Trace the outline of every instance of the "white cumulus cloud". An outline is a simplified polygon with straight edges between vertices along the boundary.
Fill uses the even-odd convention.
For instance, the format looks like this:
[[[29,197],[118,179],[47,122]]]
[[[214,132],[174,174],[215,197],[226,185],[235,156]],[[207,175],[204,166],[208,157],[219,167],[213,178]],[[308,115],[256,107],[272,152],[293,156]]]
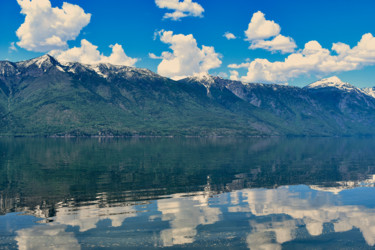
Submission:
[[[21,13],[25,15],[25,21],[19,28],[16,33],[20,40],[17,45],[30,51],[45,52],[55,49],[62,49],[67,48],[67,41],[75,39],[83,28],[90,22],[91,14],[85,13],[83,9],[77,5],[75,5],[64,2],[61,8],[52,8],[50,0],[17,0],[17,1],[21,8]]]
[[[332,49],[336,51],[341,57],[345,57],[346,60],[354,63],[358,63],[361,65],[371,65],[375,63],[375,40],[374,36],[370,33],[368,33],[363,35],[361,40],[358,43],[353,49],[350,49],[349,45],[344,44],[342,43],[334,44]]]
[[[230,73],[230,80],[237,81],[239,80],[239,72],[235,70],[231,70]]]
[[[250,46],[251,49],[256,49],[258,48],[267,50],[272,51],[280,51],[284,53],[290,53],[295,51],[296,45],[293,39],[289,37],[286,37],[282,35],[277,35],[276,37],[271,40],[254,40]]]
[[[112,48],[112,52],[110,56],[104,56],[98,49],[98,47],[92,44],[84,38],[81,42],[81,47],[75,47],[64,51],[62,50],[55,50],[48,52],[58,60],[64,62],[78,62],[86,64],[111,63],[115,65],[134,66],[138,59],[129,57],[125,54],[124,50],[121,45],[117,44],[109,46]]]
[[[223,35],[227,40],[236,39],[237,37],[233,34],[229,32],[225,32],[225,34]]]
[[[170,45],[171,52],[166,51],[162,53],[161,57],[158,57],[153,54],[149,54],[151,58],[162,58],[162,60],[158,67],[158,72],[159,74],[176,80],[191,76],[195,74],[206,73],[211,69],[219,67],[222,62],[218,53],[216,53],[214,47],[206,46],[203,45],[201,49],[198,47],[196,39],[191,35],[175,34],[171,31],[165,31],[163,30],[159,32],[160,39],[162,42]]]
[[[168,9],[174,11],[170,13],[166,13],[164,16],[165,19],[179,20],[184,17],[191,16],[198,17],[202,17],[202,14],[204,11],[203,7],[199,4],[190,0],[185,0],[181,1],[177,0],[155,0],[156,5],[160,8],[163,8]]]
[[[366,66],[375,64],[375,39],[371,33],[363,34],[361,39],[356,46],[351,49],[349,45],[342,43],[334,43],[331,50],[324,48],[316,41],[311,41],[305,44],[304,49],[295,53],[290,54],[284,61],[279,61],[271,62],[268,60],[259,58],[252,61],[240,64],[233,64],[227,66],[230,68],[236,69],[241,68],[247,68],[248,72],[246,76],[240,77],[243,82],[267,82],[276,83],[285,82],[296,77],[303,75],[312,75],[321,76],[333,73],[354,70]]]
[[[248,26],[248,28],[245,32],[246,40],[250,42],[251,44],[249,48],[252,49],[259,49],[257,48],[268,50],[274,52],[279,51],[283,53],[289,53],[293,52],[297,46],[292,38],[284,36],[280,34],[281,29],[280,25],[271,20],[265,20],[265,14],[259,11],[254,13]]]
[[[248,41],[266,39],[276,36],[280,33],[281,29],[279,25],[273,21],[267,20],[265,18],[265,14],[260,11],[254,13],[248,26],[248,28],[245,32]]]

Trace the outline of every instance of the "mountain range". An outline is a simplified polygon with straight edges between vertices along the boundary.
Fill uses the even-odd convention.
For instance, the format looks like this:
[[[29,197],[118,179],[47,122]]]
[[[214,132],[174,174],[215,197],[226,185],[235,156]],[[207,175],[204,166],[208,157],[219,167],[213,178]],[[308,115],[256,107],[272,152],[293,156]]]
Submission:
[[[303,88],[274,84],[243,83],[205,74],[198,75],[177,81],[163,77],[146,69],[106,64],[91,65],[78,63],[61,63],[48,54],[34,59],[15,63],[7,61],[0,61],[0,135],[5,136],[337,136],[374,135],[373,125],[375,121],[375,88],[367,88],[361,89],[342,81],[336,77],[330,77],[308,85]]]

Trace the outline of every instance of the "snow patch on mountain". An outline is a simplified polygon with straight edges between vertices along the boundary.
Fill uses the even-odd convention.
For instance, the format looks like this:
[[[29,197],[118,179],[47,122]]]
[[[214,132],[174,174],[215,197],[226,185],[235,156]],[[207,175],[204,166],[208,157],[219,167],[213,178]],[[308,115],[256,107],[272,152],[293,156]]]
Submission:
[[[66,71],[59,65],[56,66],[56,67],[59,71],[64,72]]]
[[[135,77],[141,75],[143,76],[141,77],[156,78],[160,78],[162,77],[147,69],[139,68],[137,68],[129,66],[115,65],[107,63],[101,63],[99,64],[84,64],[85,67],[94,71],[99,75],[104,78],[108,78],[115,75],[120,75],[128,77]]]
[[[201,83],[206,86],[207,84],[208,86],[215,83],[215,81],[214,77],[210,75],[207,73],[197,73],[199,74],[194,74],[192,78],[191,76],[191,79],[200,83]]]
[[[35,65],[39,68],[43,68],[50,67],[54,65],[56,61],[54,58],[47,54],[30,60],[19,62],[16,64],[19,66],[26,67],[30,67],[31,65]]]
[[[108,78],[108,74],[105,74],[101,71],[100,66],[102,65],[98,64],[94,64],[96,65],[87,65],[90,69],[94,70],[96,73],[104,78]]]
[[[16,68],[11,62],[7,61],[1,61],[0,64],[0,75],[4,76],[13,75],[11,74],[16,74],[18,72]]]
[[[363,93],[374,98],[375,98],[375,87],[371,87],[373,88],[363,88],[361,89]]]

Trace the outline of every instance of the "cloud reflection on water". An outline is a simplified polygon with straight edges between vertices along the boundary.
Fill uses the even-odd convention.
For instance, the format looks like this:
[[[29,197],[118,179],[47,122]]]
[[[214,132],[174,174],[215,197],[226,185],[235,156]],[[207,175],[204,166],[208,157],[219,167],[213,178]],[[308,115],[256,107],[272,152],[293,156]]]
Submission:
[[[358,205],[344,205],[346,200],[351,198],[350,194],[344,192],[334,193],[314,190],[307,186],[285,186],[274,189],[245,189],[228,193],[214,194],[208,191],[191,194],[174,194],[156,201],[144,202],[142,206],[129,203],[114,204],[103,206],[103,203],[71,207],[60,204],[51,223],[35,226],[33,228],[18,230],[16,239],[20,247],[45,246],[50,237],[55,237],[51,244],[57,245],[61,242],[70,243],[69,249],[76,247],[75,233],[65,231],[68,226],[78,227],[77,238],[80,233],[95,230],[109,230],[114,227],[136,233],[143,234],[138,228],[130,228],[138,225],[133,223],[127,224],[126,220],[130,218],[142,217],[151,224],[159,222],[168,222],[162,226],[154,227],[158,237],[151,238],[147,234],[139,236],[145,237],[145,242],[151,242],[155,246],[164,247],[198,243],[206,236],[201,230],[210,226],[214,226],[226,221],[229,214],[236,214],[243,220],[248,221],[248,226],[246,240],[247,247],[251,249],[281,249],[282,244],[298,239],[302,234],[304,238],[320,236],[326,233],[324,229],[329,223],[333,232],[346,232],[358,227],[369,247],[375,245],[375,209]],[[110,220],[110,228],[100,228],[99,221]],[[219,234],[212,233],[210,237],[216,237],[220,242]],[[31,241],[30,237],[38,236],[35,240]],[[239,235],[244,232],[233,232]],[[128,237],[124,232],[124,238]]]
[[[197,226],[213,224],[219,221],[220,219],[221,212],[219,208],[209,206],[209,199],[206,195],[201,195],[190,197],[185,197],[179,194],[175,194],[171,198],[157,201],[157,210],[163,213],[161,217],[163,221],[169,221],[170,228],[161,231],[160,233],[161,241],[163,246],[169,246],[185,244],[194,242],[194,238],[197,234]]]

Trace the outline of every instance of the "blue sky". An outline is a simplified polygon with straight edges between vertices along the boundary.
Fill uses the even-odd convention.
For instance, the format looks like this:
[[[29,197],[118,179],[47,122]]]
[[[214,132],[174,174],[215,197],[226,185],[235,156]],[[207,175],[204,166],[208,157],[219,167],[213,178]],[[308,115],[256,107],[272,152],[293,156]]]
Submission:
[[[144,0],[140,1],[94,0],[31,0],[8,0],[0,2],[0,21],[2,29],[0,37],[0,59],[15,61],[25,60],[50,52],[60,60],[80,60],[84,63],[107,62],[148,68],[163,75],[177,79],[186,76],[207,72],[229,78],[252,82],[286,82],[292,85],[303,86],[318,79],[335,75],[348,82],[360,87],[375,86],[375,40],[370,36],[375,35],[375,20],[373,16],[375,1],[371,0],[343,1],[332,0],[298,1],[265,0],[261,1],[241,0],[184,0],[184,6],[176,0]],[[52,8],[62,8],[64,1],[83,10],[82,16],[68,11],[62,20],[72,18],[81,24],[65,27],[64,34],[53,34],[54,30],[49,29],[47,33],[53,38],[62,37],[63,41],[51,39],[48,46],[41,45],[42,38],[35,35],[32,26],[41,27],[37,32],[44,33],[43,29],[52,27],[37,26],[38,20],[52,20],[47,11],[39,13],[37,2],[41,5],[50,2]],[[23,36],[15,34],[25,21],[25,17],[35,15],[28,29],[24,29]],[[278,35],[287,42],[287,47],[275,47],[273,42]],[[165,13],[178,13],[177,4],[184,16],[175,21]],[[296,67],[283,61],[294,53],[297,59]],[[351,49],[340,45],[340,53],[332,49],[333,43],[347,44]],[[70,50],[75,47],[80,48],[83,38],[86,43],[87,51]],[[21,9],[26,9],[26,4],[34,4],[34,9],[30,8],[27,15],[21,14]],[[226,31],[231,33],[237,38],[229,40],[223,36]],[[258,21],[258,32],[255,18],[251,29],[249,25],[255,13]],[[93,53],[93,57],[83,58],[85,53]],[[110,57],[113,47],[117,51],[114,56]],[[308,42],[310,50],[303,50]],[[33,34],[34,40],[25,39]],[[150,58],[150,53],[154,54],[157,59]],[[301,64],[297,56],[302,56]],[[267,26],[271,32],[266,32]],[[120,46],[108,47],[116,44]],[[361,46],[357,44],[362,40]],[[94,44],[98,49],[93,49]]]

